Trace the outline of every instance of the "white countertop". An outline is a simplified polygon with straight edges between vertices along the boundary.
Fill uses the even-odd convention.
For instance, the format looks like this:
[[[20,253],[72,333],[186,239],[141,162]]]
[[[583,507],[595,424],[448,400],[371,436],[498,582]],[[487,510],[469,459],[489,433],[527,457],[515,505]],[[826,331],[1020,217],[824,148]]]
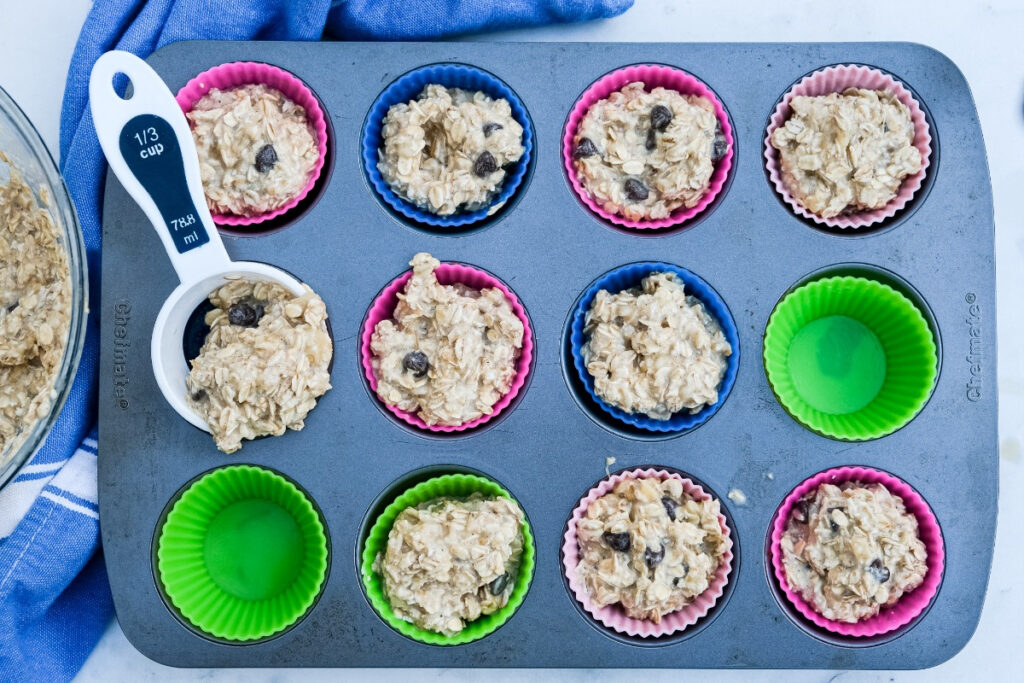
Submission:
[[[1024,6],[1019,0],[962,1],[926,0],[865,0],[855,3],[791,0],[782,4],[752,0],[720,0],[711,4],[673,0],[639,0],[623,17],[602,22],[500,33],[477,39],[498,40],[689,41],[851,41],[902,40],[926,43],[947,54],[964,72],[976,98],[988,150],[996,208],[1000,415],[1000,513],[991,582],[978,631],[963,651],[946,664],[925,672],[786,672],[788,681],[889,681],[960,680],[986,674],[997,678],[1020,648],[1024,631],[1024,546],[1020,542],[1024,519],[1024,419],[1024,318],[1017,297],[1024,295],[1024,214],[1019,205],[1024,183]],[[77,34],[91,3],[87,0],[0,0],[0,83],[26,111],[56,155],[60,104],[67,66]],[[77,678],[84,683],[118,680],[149,681],[209,680],[227,682],[260,679],[309,683],[338,679],[339,673],[354,680],[403,681],[413,676],[442,681],[472,680],[484,672],[461,670],[175,670],[147,660],[128,643],[114,621]],[[526,680],[541,676],[565,681],[632,680],[633,671],[487,671],[490,683]],[[777,679],[782,672],[701,672],[703,679],[718,681]],[[652,671],[642,674],[649,681],[676,681],[679,672]],[[857,9],[844,12],[843,4]]]

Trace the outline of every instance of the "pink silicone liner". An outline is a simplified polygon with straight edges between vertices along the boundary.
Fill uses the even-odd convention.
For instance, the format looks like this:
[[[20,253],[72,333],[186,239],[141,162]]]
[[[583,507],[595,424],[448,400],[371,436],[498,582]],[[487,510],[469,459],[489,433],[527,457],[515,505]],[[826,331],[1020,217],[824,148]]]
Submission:
[[[590,503],[611,491],[623,480],[643,478],[676,479],[682,482],[684,492],[695,500],[708,500],[713,497],[694,482],[675,473],[652,468],[622,471],[604,479],[584,496],[571,515],[562,547],[563,567],[570,587],[576,599],[589,614],[601,624],[618,632],[633,636],[657,638],[679,632],[692,625],[705,616],[721,596],[729,579],[733,559],[731,534],[726,518],[720,513],[717,517],[727,544],[722,560],[707,590],[688,605],[663,617],[660,623],[628,617],[621,605],[617,604],[600,607],[593,602],[584,585],[576,578],[580,560],[579,547],[576,528],[579,520],[583,518]]]
[[[938,522],[930,507],[916,491],[902,480],[885,472],[869,468],[848,466],[826,470],[806,480],[790,493],[779,508],[773,523],[771,535],[770,558],[779,587],[800,614],[819,627],[840,635],[858,638],[876,636],[891,632],[910,623],[926,609],[938,591],[944,573],[944,543]],[[852,624],[826,619],[796,592],[791,589],[785,575],[781,545],[782,537],[793,507],[799,500],[825,483],[837,485],[850,480],[868,484],[880,483],[903,500],[906,510],[915,516],[919,525],[919,535],[927,550],[927,572],[922,584],[902,597],[894,606],[884,609],[876,616]]]
[[[830,228],[849,229],[864,228],[891,218],[907,205],[921,186],[930,163],[932,138],[925,114],[908,89],[891,75],[870,67],[850,64],[827,67],[812,73],[802,79],[787,92],[772,114],[766,131],[764,157],[769,177],[779,195],[799,215]],[[771,145],[771,134],[786,122],[791,114],[790,103],[795,96],[817,96],[841,92],[849,88],[890,91],[909,109],[915,132],[913,144],[922,155],[922,169],[916,174],[904,179],[897,196],[881,209],[827,218],[821,217],[802,206],[786,188],[778,162],[777,150]]]
[[[251,226],[281,216],[299,204],[314,187],[321,174],[326,159],[328,134],[325,114],[316,96],[300,79],[278,67],[263,63],[251,62],[234,62],[219,65],[201,73],[189,81],[176,95],[176,100],[184,112],[188,113],[199,99],[212,88],[224,90],[251,84],[264,84],[279,91],[305,109],[309,123],[317,138],[319,157],[305,187],[300,193],[276,210],[254,216],[242,216],[230,214],[212,215],[216,224],[231,226]]]
[[[733,163],[735,140],[728,116],[723,105],[714,93],[700,80],[682,70],[662,65],[633,65],[616,70],[595,81],[579,98],[570,114],[564,131],[562,148],[563,162],[570,183],[578,197],[594,213],[613,224],[634,229],[656,229],[677,226],[695,217],[710,205],[723,188]],[[572,156],[576,132],[585,114],[594,103],[609,96],[626,85],[638,81],[643,82],[648,90],[658,87],[674,90],[684,95],[694,95],[706,97],[714,106],[715,114],[729,145],[728,153],[717,162],[706,192],[697,205],[691,208],[680,207],[667,218],[643,221],[630,220],[604,210],[587,192],[577,175]]]
[[[516,375],[507,393],[494,405],[491,413],[459,425],[429,425],[417,415],[382,402],[397,417],[412,426],[433,432],[459,432],[479,426],[493,419],[507,407],[524,387],[530,371],[533,354],[533,334],[529,319],[524,308],[515,294],[498,279],[485,271],[459,263],[441,263],[435,271],[438,282],[443,285],[461,283],[473,289],[497,288],[509,301],[515,314],[523,322],[524,330],[521,353],[516,362]],[[361,333],[361,361],[365,376],[372,390],[376,396],[378,381],[372,366],[373,354],[371,348],[372,335],[378,323],[386,319],[391,319],[398,302],[398,296],[412,276],[410,269],[390,282],[371,304]]]

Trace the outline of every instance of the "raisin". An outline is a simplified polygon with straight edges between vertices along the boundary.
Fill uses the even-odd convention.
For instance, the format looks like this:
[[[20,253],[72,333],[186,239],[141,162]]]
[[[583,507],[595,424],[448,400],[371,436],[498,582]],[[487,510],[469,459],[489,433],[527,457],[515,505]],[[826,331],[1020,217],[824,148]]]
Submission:
[[[504,592],[509,582],[509,574],[502,574],[491,582],[489,585],[489,589],[492,595],[497,596]]]
[[[677,509],[679,505],[678,502],[671,498],[666,496],[661,498],[661,502],[669,519],[675,522],[677,515]]]
[[[648,131],[645,143],[645,147],[648,151],[652,151],[657,148],[657,144],[656,131],[652,128],[648,130]]]
[[[228,319],[230,324],[242,327],[256,327],[264,312],[262,305],[255,305],[242,301],[231,305],[228,310]]]
[[[627,198],[633,201],[643,201],[647,199],[649,195],[648,188],[640,181],[633,178],[629,178],[624,182],[624,187]]]
[[[274,167],[278,160],[278,156],[275,149],[270,143],[260,148],[255,157],[255,166],[257,171],[264,174],[267,173]]]
[[[662,544],[657,552],[647,547],[644,552],[644,557],[645,563],[648,568],[652,568],[661,563],[664,558],[665,552],[664,544]]]
[[[577,159],[588,157],[598,154],[598,150],[593,142],[589,138],[583,137],[577,144],[573,154],[573,157]]]
[[[888,581],[890,577],[890,571],[882,563],[880,559],[877,558],[872,561],[868,567],[868,573],[871,574],[878,583],[884,583]]]
[[[479,155],[474,164],[474,172],[477,176],[482,178],[496,171],[498,167],[495,159],[491,153],[486,150]]]
[[[629,532],[612,533],[607,531],[603,533],[602,538],[608,546],[617,551],[624,552],[628,552],[631,546],[631,541]]]
[[[668,107],[659,104],[654,106],[651,110],[650,115],[652,129],[660,131],[665,130],[673,118],[673,114]]]
[[[811,501],[807,498],[802,498],[792,507],[792,517],[797,521],[804,524],[808,524]]]
[[[425,376],[430,366],[429,362],[425,354],[417,350],[413,350],[406,354],[403,359],[402,364],[404,369],[413,372],[415,377],[419,378]]]
[[[205,390],[199,389],[191,394],[191,399],[197,402],[202,400],[206,398],[207,394]]]
[[[503,125],[495,122],[486,122],[483,126],[482,130],[485,138],[489,137],[494,131],[498,130],[503,129]]]
[[[720,125],[716,125],[715,136],[712,145],[712,161],[717,162],[726,156],[729,147],[723,131]]]
[[[18,306],[19,302],[16,301],[6,307],[6,312],[9,313],[13,312]]]

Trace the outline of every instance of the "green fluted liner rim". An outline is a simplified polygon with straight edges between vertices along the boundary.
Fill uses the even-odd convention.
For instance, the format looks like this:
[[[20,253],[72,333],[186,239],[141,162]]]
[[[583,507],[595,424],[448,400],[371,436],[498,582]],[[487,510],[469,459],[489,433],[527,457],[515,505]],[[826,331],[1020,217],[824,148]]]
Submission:
[[[233,641],[253,641],[275,635],[298,621],[314,603],[325,582],[328,562],[327,538],[321,519],[309,498],[287,479],[267,469],[248,465],[233,465],[212,471],[193,482],[174,504],[161,528],[157,544],[157,573],[165,594],[173,607],[184,620],[200,631],[217,638]],[[210,577],[203,558],[203,538],[209,523],[227,504],[258,498],[278,504],[292,515],[302,535],[305,552],[302,565],[289,589],[273,597],[257,600],[242,599],[224,592]]]
[[[849,276],[833,276],[812,281],[793,290],[780,301],[771,315],[765,332],[763,358],[768,381],[781,405],[799,423],[809,429],[830,438],[851,441],[869,440],[887,435],[906,425],[920,412],[934,388],[938,370],[937,344],[922,312],[909,298],[888,285],[868,278]],[[797,332],[813,320],[830,315],[845,315],[860,321],[875,333],[883,347],[887,362],[886,378],[877,396],[865,407],[855,412],[839,415],[826,413],[807,404],[796,392],[788,368],[788,347]]]
[[[492,480],[470,474],[458,473],[437,476],[422,482],[406,490],[384,509],[371,528],[361,555],[361,576],[366,595],[378,615],[391,627],[407,637],[427,644],[446,646],[465,644],[478,640],[494,632],[509,620],[523,602],[529,589],[535,567],[535,543],[530,526],[524,515],[522,526],[524,541],[515,586],[506,605],[492,614],[483,616],[467,624],[461,632],[453,636],[448,636],[421,628],[398,617],[392,610],[385,594],[382,576],[372,569],[375,557],[386,549],[387,539],[396,517],[403,510],[440,497],[465,498],[477,491],[487,497],[503,497],[515,501],[509,492]]]

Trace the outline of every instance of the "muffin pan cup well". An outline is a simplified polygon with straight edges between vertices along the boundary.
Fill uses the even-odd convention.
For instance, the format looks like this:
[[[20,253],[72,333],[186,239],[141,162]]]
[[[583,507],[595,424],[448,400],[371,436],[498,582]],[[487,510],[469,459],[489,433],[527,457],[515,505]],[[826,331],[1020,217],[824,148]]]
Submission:
[[[182,43],[164,48],[149,59],[174,91],[211,66],[240,60],[273,64],[300,76],[318,95],[335,131],[335,169],[317,204],[286,230],[225,243],[232,258],[269,262],[300,275],[328,304],[336,346],[332,387],[309,415],[302,430],[247,443],[227,461],[210,439],[170,410],[155,385],[149,360],[149,336],[162,298],[176,284],[170,263],[150,256],[160,247],[154,231],[141,228],[142,215],[113,178],[106,183],[100,387],[100,503],[105,557],[120,624],[130,641],[148,657],[176,666],[527,667],[892,669],[930,667],[952,656],[969,640],[980,615],[992,552],[997,502],[996,360],[991,199],[982,137],[967,85],[953,64],[930,48],[905,44],[632,44],[456,43]],[[828,640],[797,625],[775,595],[764,544],[776,507],[796,485],[820,471],[853,464],[891,473],[912,485],[935,511],[949,558],[932,607],[895,638],[865,648]],[[214,467],[241,462],[275,470],[302,488],[323,514],[330,540],[332,567],[320,598],[305,618],[270,640],[237,646],[218,642],[184,626],[162,599],[150,552],[162,513],[181,487]],[[942,368],[930,400],[914,420],[890,435],[865,442],[841,442],[811,432],[792,419],[778,402],[764,374],[762,339],[770,314],[795,281],[837,263],[862,263],[899,275],[926,301],[942,351]],[[520,608],[501,628],[471,643],[436,648],[405,637],[380,618],[366,597],[359,570],[363,525],[384,490],[424,470],[481,472],[512,492],[530,520],[537,551],[534,578]],[[734,318],[742,353],[734,387],[717,413],[702,426],[667,441],[596,425],[568,382],[576,373],[564,343],[574,303],[596,278],[627,263],[676,263],[711,283]],[[502,278],[529,313],[535,344],[529,383],[495,422],[459,435],[434,437],[393,418],[369,393],[360,358],[362,325],[374,299],[419,250],[446,262],[468,264]],[[652,648],[596,625],[566,589],[560,554],[566,522],[582,494],[603,477],[610,471],[650,466],[680,470],[720,497],[730,516],[735,559],[726,592],[709,615],[670,641]],[[699,76],[729,109],[737,150],[727,192],[698,223],[677,231],[611,230],[581,205],[566,178],[560,148],[567,118],[582,92],[603,75],[632,64],[666,64]],[[530,181],[488,229],[457,233],[421,230],[385,210],[365,176],[359,144],[367,115],[379,93],[403,73],[437,63],[469,64],[497,76],[519,95],[530,114],[536,135]],[[765,174],[761,152],[769,115],[783,94],[805,74],[836,63],[869,64],[900,77],[928,110],[934,144],[929,186],[890,228],[850,239],[810,228],[781,202]],[[727,496],[735,488],[747,498],[742,506]]]

